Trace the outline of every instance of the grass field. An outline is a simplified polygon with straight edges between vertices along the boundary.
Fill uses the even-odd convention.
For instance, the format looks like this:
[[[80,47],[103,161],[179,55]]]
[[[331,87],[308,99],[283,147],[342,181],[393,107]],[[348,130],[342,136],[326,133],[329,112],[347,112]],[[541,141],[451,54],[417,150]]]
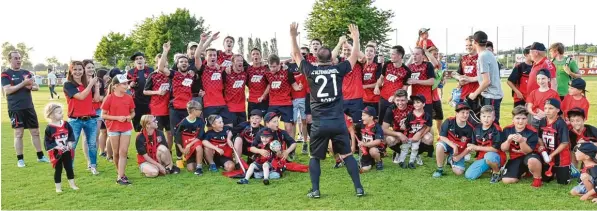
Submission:
[[[274,181],[270,186],[264,186],[259,180],[251,180],[249,185],[237,185],[235,180],[224,177],[219,173],[207,173],[200,177],[185,171],[178,175],[150,179],[141,177],[136,162],[134,143],[130,146],[127,173],[133,184],[125,187],[115,184],[116,172],[113,164],[98,157],[98,169],[101,175],[93,176],[85,170],[86,164],[81,148],[77,149],[77,156],[75,170],[76,181],[81,190],[73,191],[69,189],[64,175],[63,194],[55,194],[53,180],[53,170],[49,164],[37,163],[35,153],[27,131],[24,137],[26,168],[17,168],[15,154],[13,147],[13,136],[6,110],[6,100],[2,99],[1,116],[1,143],[2,209],[171,209],[183,210],[190,209],[373,209],[549,209],[572,209],[595,210],[597,205],[582,201],[568,194],[574,183],[566,186],[559,185],[554,182],[546,184],[540,189],[531,188],[529,178],[515,185],[490,184],[488,172],[476,181],[469,181],[451,173],[439,179],[432,179],[431,175],[435,169],[435,161],[425,157],[425,165],[413,170],[399,169],[388,157],[384,159],[385,171],[373,171],[360,175],[367,194],[364,198],[355,198],[353,187],[345,168],[332,169],[333,159],[327,159],[322,162],[321,199],[315,200],[308,199],[305,195],[310,186],[309,173],[286,173],[282,179]],[[45,86],[33,94],[42,134],[46,124],[42,114],[44,105],[49,102],[49,92]],[[511,124],[512,100],[508,86],[502,83],[506,96],[501,108],[501,125]],[[597,100],[597,87],[589,86],[589,99]],[[445,85],[443,98],[448,98],[455,83]],[[591,109],[589,119],[589,124],[597,124],[595,116],[597,109]],[[454,114],[453,109],[444,102],[444,112],[448,117]],[[308,157],[299,154],[297,162],[308,163]],[[591,101],[591,108],[597,108],[597,103]],[[597,79],[589,79],[589,84],[594,83]],[[58,87],[57,92],[62,94],[62,89]]]

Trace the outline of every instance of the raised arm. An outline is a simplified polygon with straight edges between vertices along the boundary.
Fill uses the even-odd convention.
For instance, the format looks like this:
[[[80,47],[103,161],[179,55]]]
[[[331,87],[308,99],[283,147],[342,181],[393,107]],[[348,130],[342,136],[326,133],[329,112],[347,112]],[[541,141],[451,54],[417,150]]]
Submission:
[[[171,74],[170,70],[166,67],[167,59],[170,48],[170,41],[167,42],[163,44],[163,49],[162,54],[159,61],[158,62],[158,71],[162,72],[164,75],[168,76]]]
[[[351,55],[348,59],[351,65],[351,67],[354,67],[356,64],[360,54],[360,36],[358,26],[354,24],[350,24],[349,27],[350,35],[353,40],[353,46],[352,50]]]
[[[336,63],[338,63],[339,62],[337,58],[342,48],[342,45],[347,41],[346,36],[345,37],[344,35],[339,38],[339,42],[338,43],[332,51],[332,61]]]
[[[294,61],[300,66],[300,65],[304,59],[301,54],[297,41],[298,31],[298,23],[294,22],[290,25],[291,46],[291,56]],[[305,72],[301,69],[303,68],[299,68],[300,71],[304,73]]]

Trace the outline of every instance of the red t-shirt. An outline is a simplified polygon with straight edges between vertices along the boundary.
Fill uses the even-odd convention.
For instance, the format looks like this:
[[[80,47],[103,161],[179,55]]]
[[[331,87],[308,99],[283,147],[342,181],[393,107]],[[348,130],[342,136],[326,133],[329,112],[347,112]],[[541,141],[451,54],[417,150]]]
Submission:
[[[567,112],[573,108],[578,107],[584,109],[585,113],[585,119],[588,119],[589,109],[590,105],[586,97],[583,96],[580,100],[578,100],[574,99],[574,97],[570,95],[566,95],[563,100],[561,104],[562,111],[565,118],[565,119],[568,118],[567,113]]]
[[[222,78],[222,74],[224,67],[220,67],[220,69],[216,69],[216,67],[210,67],[206,65],[201,67],[201,74],[202,74],[201,78],[203,86],[205,92],[204,99],[204,107],[225,106],[226,102],[224,98],[224,86]]]
[[[265,74],[268,70],[267,66],[263,66],[257,67],[253,66],[249,66],[247,69],[247,76],[249,92],[249,97],[248,101],[254,103],[258,103],[258,98],[262,96],[266,89],[268,84],[265,78],[264,79]]]
[[[548,69],[552,77],[552,80],[555,80],[556,72],[556,68],[554,64],[549,60],[545,57],[538,62],[534,63],[533,66],[529,75],[529,83],[527,83],[527,91],[530,92],[539,89],[539,85],[536,83],[537,79],[537,75],[540,69]],[[549,87],[551,87],[551,83],[549,83]]]
[[[352,71],[348,72],[345,76],[344,75],[342,87],[343,99],[346,100],[358,99],[363,98],[363,91],[364,93],[362,86],[363,82],[362,77],[363,77],[362,70],[362,64],[358,62],[352,67]],[[341,58],[341,62],[345,60]]]
[[[415,63],[409,65],[411,72],[411,78],[417,80],[426,80],[434,77],[435,74],[433,65],[428,62],[424,62],[418,65]],[[424,85],[416,84],[412,86],[412,95],[423,95],[426,99],[426,104],[431,104],[433,100],[432,97],[432,85]]]
[[[106,97],[102,106],[102,110],[107,112],[108,115],[115,116],[127,116],[131,114],[131,110],[135,109],[135,105],[133,99],[130,95],[126,94],[120,97],[119,97],[112,93]],[[111,120],[105,120],[106,126],[109,132],[125,132],[133,129],[131,122],[122,122]]]
[[[291,92],[294,89],[290,86],[296,81],[293,75],[290,71],[282,69],[276,72],[268,71],[265,75],[269,85],[270,85],[269,102],[269,106],[285,106],[292,105]]]
[[[477,64],[478,54],[474,54],[476,55],[463,55],[460,64],[458,71],[459,75],[463,75],[476,78],[477,76]],[[460,99],[466,99],[467,96],[475,91],[479,87],[479,83],[475,81],[464,85],[462,87],[461,95]]]
[[[293,88],[291,93],[292,99],[296,99],[305,98],[307,93],[308,93],[309,87],[306,77],[306,76],[299,71],[295,71],[297,72],[293,72],[294,78],[297,84],[302,84],[302,89],[299,91],[295,91]]]
[[[424,43],[427,45],[425,46],[428,50],[430,47],[434,47],[435,46],[433,42],[429,39],[424,39],[426,40],[421,40],[417,43],[417,47],[419,47],[423,48],[424,47]]]
[[[226,61],[227,61],[231,62],[233,54],[227,54],[224,52],[220,50],[218,50],[217,53],[217,64],[220,65]]]
[[[171,81],[171,90],[172,102],[171,106],[175,109],[185,109],[188,102],[192,100],[192,92],[191,90],[193,82],[193,77],[190,73],[184,74],[178,71],[171,71],[170,75]]]
[[[93,97],[93,90],[89,93],[85,99],[81,100],[75,99],[73,96],[85,90],[85,87],[82,85],[76,84],[72,82],[66,82],[64,85],[64,92],[67,97],[68,109],[68,117],[77,117],[92,116],[96,116],[96,112],[93,108],[93,101],[92,103]]]
[[[229,75],[224,71],[225,89],[225,100],[227,105],[230,112],[245,112],[245,104],[246,100],[245,91],[245,87],[247,80],[247,76],[244,71],[239,73],[232,71]]]
[[[158,72],[152,72],[149,76],[145,85],[144,90],[153,91],[164,90],[168,91],[163,95],[151,95],[150,103],[149,106],[150,110],[150,114],[156,116],[169,116],[168,105],[170,97],[170,82],[169,77],[165,75]]]
[[[544,110],[544,106],[546,101],[550,98],[554,98],[558,100],[559,102],[559,94],[555,91],[553,89],[549,89],[549,90],[545,92],[540,92],[539,89],[538,89],[533,91],[529,94],[527,99],[527,103],[531,103],[533,104],[532,109],[535,113],[539,110]]]
[[[368,85],[375,84],[379,78],[381,74],[382,70],[382,66],[380,63],[374,62],[370,62],[372,63],[368,63],[364,64],[363,73],[363,85]],[[366,103],[378,103],[380,98],[380,96],[374,94],[374,88],[366,88],[368,89],[364,89],[363,97],[363,101]]]
[[[382,87],[380,91],[381,97],[386,100],[395,94],[396,91],[403,88],[403,86],[407,85],[407,81],[411,76],[411,69],[404,64],[400,67],[394,67],[394,63],[388,62],[383,65],[381,76],[383,76],[383,83]]]
[[[313,56],[313,54],[309,53],[307,56],[306,60],[310,63],[313,64],[317,63],[317,59],[318,61],[317,57]]]

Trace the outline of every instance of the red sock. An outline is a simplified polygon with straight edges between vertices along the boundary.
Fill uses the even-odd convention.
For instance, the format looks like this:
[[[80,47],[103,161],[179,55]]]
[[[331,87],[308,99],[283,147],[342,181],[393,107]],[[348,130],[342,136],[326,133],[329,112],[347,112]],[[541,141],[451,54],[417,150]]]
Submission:
[[[534,178],[533,181],[534,182],[530,185],[537,188],[538,188],[542,186],[542,179],[540,178]]]

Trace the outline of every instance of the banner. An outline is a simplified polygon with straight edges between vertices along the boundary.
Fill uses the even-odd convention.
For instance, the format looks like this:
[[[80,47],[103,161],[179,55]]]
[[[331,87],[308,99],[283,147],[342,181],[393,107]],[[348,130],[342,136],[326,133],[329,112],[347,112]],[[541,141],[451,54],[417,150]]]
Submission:
[[[597,68],[580,68],[579,71],[583,76],[593,76],[597,75]]]

